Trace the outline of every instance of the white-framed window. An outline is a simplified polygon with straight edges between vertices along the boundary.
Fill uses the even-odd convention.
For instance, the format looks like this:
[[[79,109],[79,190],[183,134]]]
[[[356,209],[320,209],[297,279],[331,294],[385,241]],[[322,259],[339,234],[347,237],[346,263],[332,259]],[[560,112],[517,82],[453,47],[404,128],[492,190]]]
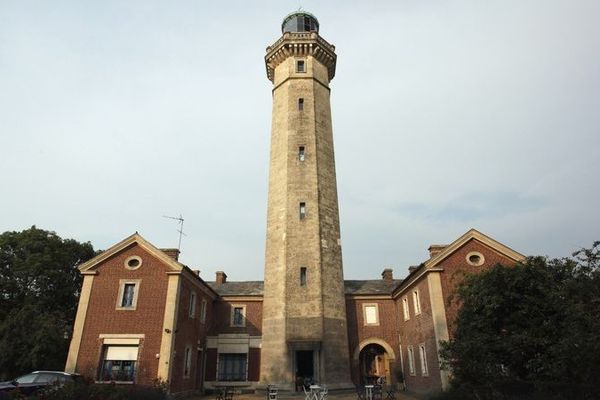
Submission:
[[[247,381],[247,353],[219,353],[218,362],[218,381]]]
[[[231,323],[230,325],[234,327],[244,327],[246,322],[246,317],[245,319],[246,311],[246,306],[244,305],[238,305],[234,304],[233,306],[232,304],[231,317]]]
[[[476,266],[481,266],[486,261],[482,253],[473,251],[474,252],[469,252],[466,256],[466,260],[469,265]]]
[[[414,290],[413,293],[413,299],[414,311],[415,315],[419,315],[421,313],[421,309],[419,292],[418,290]]]
[[[116,310],[135,310],[137,306],[137,302],[141,280],[135,280],[121,279],[119,282],[119,288],[117,297]]]
[[[304,202],[300,202],[299,205],[299,217],[301,220],[305,218],[306,216],[306,203]]]
[[[306,69],[305,60],[297,60],[296,63],[296,72],[302,73],[306,72]]]
[[[423,376],[429,376],[428,371],[427,358],[425,344],[423,343],[419,345],[419,350],[421,366],[421,371]]]
[[[189,311],[189,316],[190,318],[194,318],[195,317],[196,307],[196,293],[193,291],[190,292]]]
[[[139,268],[142,264],[142,260],[141,257],[135,255],[127,258],[124,263],[126,269],[135,270]]]
[[[190,347],[186,347],[184,355],[184,378],[189,378],[191,373],[192,356],[192,352]]]
[[[376,303],[373,303],[369,304],[363,304],[363,315],[364,325],[379,325],[379,321],[378,304]]]
[[[415,375],[415,364],[414,351],[413,346],[407,346],[407,348],[409,372],[410,375]]]
[[[206,299],[202,299],[201,303],[200,316],[200,322],[204,324],[206,320],[207,304],[207,303]]]
[[[410,315],[409,308],[408,299],[409,298],[405,297],[402,299],[403,311],[404,319],[405,321],[410,319]]]
[[[133,382],[134,382],[135,378],[136,365],[138,356],[138,345],[104,345],[103,347],[102,362],[98,378],[99,381]]]

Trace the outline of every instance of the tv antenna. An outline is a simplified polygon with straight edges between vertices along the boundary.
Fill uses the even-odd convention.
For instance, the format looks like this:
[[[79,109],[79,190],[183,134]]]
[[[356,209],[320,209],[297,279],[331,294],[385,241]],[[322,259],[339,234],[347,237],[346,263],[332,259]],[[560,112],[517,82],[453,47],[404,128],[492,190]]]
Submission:
[[[179,227],[180,228],[176,230],[179,234],[178,250],[180,251],[181,247],[181,244],[182,236],[187,236],[183,231],[184,218],[183,218],[181,214],[179,215],[181,216],[177,217],[163,215],[164,218],[172,219],[178,221]]]

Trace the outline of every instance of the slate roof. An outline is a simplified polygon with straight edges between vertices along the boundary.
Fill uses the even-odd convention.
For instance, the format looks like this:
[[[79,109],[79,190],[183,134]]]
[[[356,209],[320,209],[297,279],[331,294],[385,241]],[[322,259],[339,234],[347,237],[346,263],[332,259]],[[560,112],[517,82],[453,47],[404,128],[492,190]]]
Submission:
[[[394,290],[402,283],[402,280],[395,279],[391,281],[387,281],[382,279],[377,280],[345,280],[344,282],[346,295],[391,295]]]
[[[228,281],[223,284],[218,284],[215,282],[207,282],[207,284],[221,296],[263,296],[263,291],[264,285],[263,281]]]
[[[356,295],[389,295],[401,284],[402,280],[395,279],[392,281],[386,281],[381,279],[377,280],[344,280],[345,294]],[[215,282],[207,282],[207,284],[221,296],[262,296],[264,288],[264,281],[228,281],[222,285]]]

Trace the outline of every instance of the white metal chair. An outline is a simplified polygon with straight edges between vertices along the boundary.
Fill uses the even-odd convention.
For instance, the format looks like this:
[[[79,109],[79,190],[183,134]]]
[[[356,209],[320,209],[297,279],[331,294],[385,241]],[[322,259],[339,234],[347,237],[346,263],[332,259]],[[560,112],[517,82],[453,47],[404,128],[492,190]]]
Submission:
[[[319,394],[319,400],[327,400],[328,390],[328,389],[326,386],[322,386],[322,388]]]
[[[267,400],[277,400],[278,390],[279,389],[275,386],[271,385],[268,386]]]
[[[305,385],[302,385],[303,390],[305,395],[305,400],[312,400],[312,394],[309,389],[307,392],[307,389]]]

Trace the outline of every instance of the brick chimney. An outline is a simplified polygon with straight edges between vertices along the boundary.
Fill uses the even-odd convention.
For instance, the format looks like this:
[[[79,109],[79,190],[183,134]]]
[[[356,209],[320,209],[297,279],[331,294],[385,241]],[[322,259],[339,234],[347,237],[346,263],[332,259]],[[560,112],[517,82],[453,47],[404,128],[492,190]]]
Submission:
[[[413,273],[418,267],[419,266],[409,266],[408,269],[409,270],[409,274]]]
[[[222,284],[226,283],[227,276],[225,272],[221,271],[217,271],[216,274],[216,283],[218,284]]]
[[[176,261],[178,261],[178,258],[180,253],[179,249],[173,248],[167,248],[165,249],[161,249],[161,251],[168,255],[168,256]]]
[[[385,268],[382,273],[381,275],[383,280],[386,281],[393,281],[393,269],[389,268]]]
[[[443,251],[447,246],[448,245],[434,245],[436,244],[432,245],[428,248],[430,254],[430,258],[432,258]]]

